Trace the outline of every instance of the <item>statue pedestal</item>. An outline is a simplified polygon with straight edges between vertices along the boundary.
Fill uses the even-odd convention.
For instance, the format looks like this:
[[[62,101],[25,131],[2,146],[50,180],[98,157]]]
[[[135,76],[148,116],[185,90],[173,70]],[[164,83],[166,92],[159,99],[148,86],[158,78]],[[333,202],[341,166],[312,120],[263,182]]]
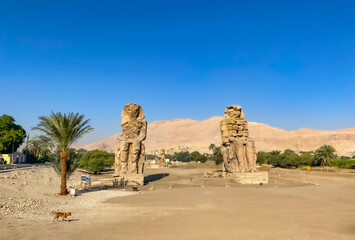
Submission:
[[[256,172],[252,173],[228,173],[226,177],[232,181],[242,184],[258,184],[262,183],[263,184],[267,184],[268,182],[268,173],[266,172]]]
[[[121,186],[135,186],[139,185],[143,186],[144,184],[144,175],[142,174],[127,174],[123,175],[115,176],[114,177]]]

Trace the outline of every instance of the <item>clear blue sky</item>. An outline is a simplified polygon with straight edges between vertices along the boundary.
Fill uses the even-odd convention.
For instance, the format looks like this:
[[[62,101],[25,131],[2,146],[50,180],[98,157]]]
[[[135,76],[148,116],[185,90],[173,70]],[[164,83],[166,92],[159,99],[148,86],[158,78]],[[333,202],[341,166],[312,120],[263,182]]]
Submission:
[[[181,118],[203,120],[216,115],[222,116],[226,105],[238,104],[243,106],[247,120],[264,123],[289,130],[294,130],[303,127],[329,130],[341,128],[355,127],[355,1],[304,1],[300,0],[294,1],[165,1],[22,1],[6,0],[0,2],[0,114],[10,114],[27,130],[38,124],[38,115],[49,115],[51,111],[84,113],[96,130],[84,138],[80,143],[86,143],[102,139],[120,131],[120,115],[124,105],[131,102],[142,104],[148,122]]]

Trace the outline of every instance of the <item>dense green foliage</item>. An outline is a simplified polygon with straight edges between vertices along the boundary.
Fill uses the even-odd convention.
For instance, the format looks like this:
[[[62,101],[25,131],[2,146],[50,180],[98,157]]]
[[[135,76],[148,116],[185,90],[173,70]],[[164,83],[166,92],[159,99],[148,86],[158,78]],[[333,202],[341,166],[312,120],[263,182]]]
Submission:
[[[276,167],[286,168],[304,166],[308,165],[312,165],[312,160],[313,160],[312,156],[310,152],[304,152],[299,155],[292,150],[288,149],[286,149],[282,154],[281,151],[262,152],[264,151],[262,151],[257,153],[257,163],[260,164],[271,164]]]
[[[12,153],[12,149],[16,151],[23,142],[26,137],[26,132],[22,127],[22,126],[15,124],[15,120],[13,117],[4,114],[0,118],[0,153],[8,154]]]
[[[211,160],[211,156],[207,154],[201,154],[200,152],[196,151],[195,151],[191,153],[187,151],[182,151],[184,152],[176,152],[173,154],[167,154],[165,155],[168,160],[172,161],[190,162],[191,161],[200,162],[204,163],[205,162],[208,160]]]
[[[223,157],[221,153],[221,148],[216,146],[215,144],[210,144],[209,149],[210,150],[212,151],[212,155],[211,155],[210,159],[215,162],[216,165],[218,165],[222,163],[223,163]]]
[[[274,150],[275,151],[267,152],[261,151],[257,153],[257,163],[260,164],[271,164],[271,162],[275,161],[276,156],[278,156],[281,152],[282,151],[278,151]]]
[[[33,156],[40,162],[44,162],[49,161],[49,154],[53,151],[54,147],[54,143],[51,139],[47,137],[42,135],[43,136],[36,136],[30,140],[29,140],[27,145],[28,155]],[[25,148],[24,151],[26,150]]]
[[[103,151],[97,150],[92,150],[94,151],[89,151],[84,154],[79,161],[79,167],[94,173],[100,173],[101,171],[111,167],[114,163],[115,159],[115,157],[113,153],[108,153]]]
[[[297,167],[303,164],[301,161],[301,158],[293,151],[289,149],[287,149],[283,152],[285,153],[280,153],[276,155],[273,155],[273,156],[270,163],[274,166],[277,167],[286,168],[293,167]]]
[[[197,151],[193,151],[195,152],[190,153],[191,160],[197,162],[201,162],[203,163],[207,161],[207,156],[202,154]]]
[[[334,167],[355,169],[355,160],[351,160],[350,157],[344,156],[337,157],[335,153],[336,151],[332,146],[328,145],[323,145],[314,152],[302,152],[299,155],[293,151],[288,149],[282,153],[279,151],[265,152],[261,151],[257,153],[257,164],[271,164],[276,167],[287,168],[293,167],[308,166],[329,166]]]
[[[349,160],[339,159],[335,159],[330,161],[330,166],[332,167],[336,167],[350,169],[355,169],[355,160]]]
[[[147,160],[155,160],[156,159],[156,155],[150,154],[146,154]]]
[[[329,166],[330,164],[330,160],[336,158],[336,151],[333,146],[328,145],[324,145],[315,151],[313,159],[313,165],[318,166]]]
[[[38,130],[44,133],[46,137],[50,139],[55,145],[59,151],[67,151],[71,145],[77,141],[81,137],[85,134],[92,131],[94,129],[88,124],[90,119],[84,120],[85,116],[78,113],[75,114],[71,112],[70,114],[54,113],[52,112],[50,116],[39,116],[40,123],[35,127],[31,129]]]
[[[172,161],[191,162],[189,161],[191,161],[191,157],[189,152],[187,151],[183,152],[175,152],[175,153],[171,155],[172,154],[166,154],[166,158],[171,160]]]

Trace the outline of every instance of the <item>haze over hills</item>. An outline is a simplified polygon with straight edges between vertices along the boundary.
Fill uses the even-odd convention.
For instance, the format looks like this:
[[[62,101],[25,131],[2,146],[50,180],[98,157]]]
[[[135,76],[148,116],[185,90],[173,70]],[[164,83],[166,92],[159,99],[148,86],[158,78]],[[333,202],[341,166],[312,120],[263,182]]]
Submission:
[[[291,149],[295,151],[312,151],[325,144],[333,145],[339,155],[351,156],[355,155],[355,128],[342,129],[331,131],[319,130],[303,128],[293,131],[288,131],[278,128],[272,127],[262,123],[249,122],[249,129],[250,137],[255,141],[256,151],[267,151]],[[148,130],[147,139],[145,140],[146,152],[151,153],[162,148],[169,149],[179,147],[188,147],[190,151],[209,152],[208,147],[211,143],[218,145],[221,143],[220,136],[220,121],[224,118],[217,116],[206,120],[200,121],[188,119],[180,119],[165,121],[156,121],[148,124]],[[77,146],[77,148],[83,148],[89,150],[98,149],[110,152],[114,152],[118,141],[117,134],[103,140],[82,146]]]

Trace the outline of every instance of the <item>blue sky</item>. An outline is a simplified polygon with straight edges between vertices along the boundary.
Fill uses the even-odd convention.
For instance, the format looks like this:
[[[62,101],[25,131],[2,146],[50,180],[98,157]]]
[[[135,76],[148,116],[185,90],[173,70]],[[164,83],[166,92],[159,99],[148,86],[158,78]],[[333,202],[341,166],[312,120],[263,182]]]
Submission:
[[[142,104],[148,122],[181,118],[203,120],[217,115],[222,116],[226,105],[239,104],[243,107],[247,120],[264,123],[289,130],[294,130],[303,127],[330,130],[341,128],[355,127],[355,1],[347,1],[199,1],[7,1],[0,1],[0,86],[1,90],[0,113],[12,115],[27,130],[36,125],[40,115],[49,115],[51,111],[84,113],[96,130],[85,137],[79,143],[86,143],[102,139],[120,131],[120,115],[124,105],[131,102]]]

